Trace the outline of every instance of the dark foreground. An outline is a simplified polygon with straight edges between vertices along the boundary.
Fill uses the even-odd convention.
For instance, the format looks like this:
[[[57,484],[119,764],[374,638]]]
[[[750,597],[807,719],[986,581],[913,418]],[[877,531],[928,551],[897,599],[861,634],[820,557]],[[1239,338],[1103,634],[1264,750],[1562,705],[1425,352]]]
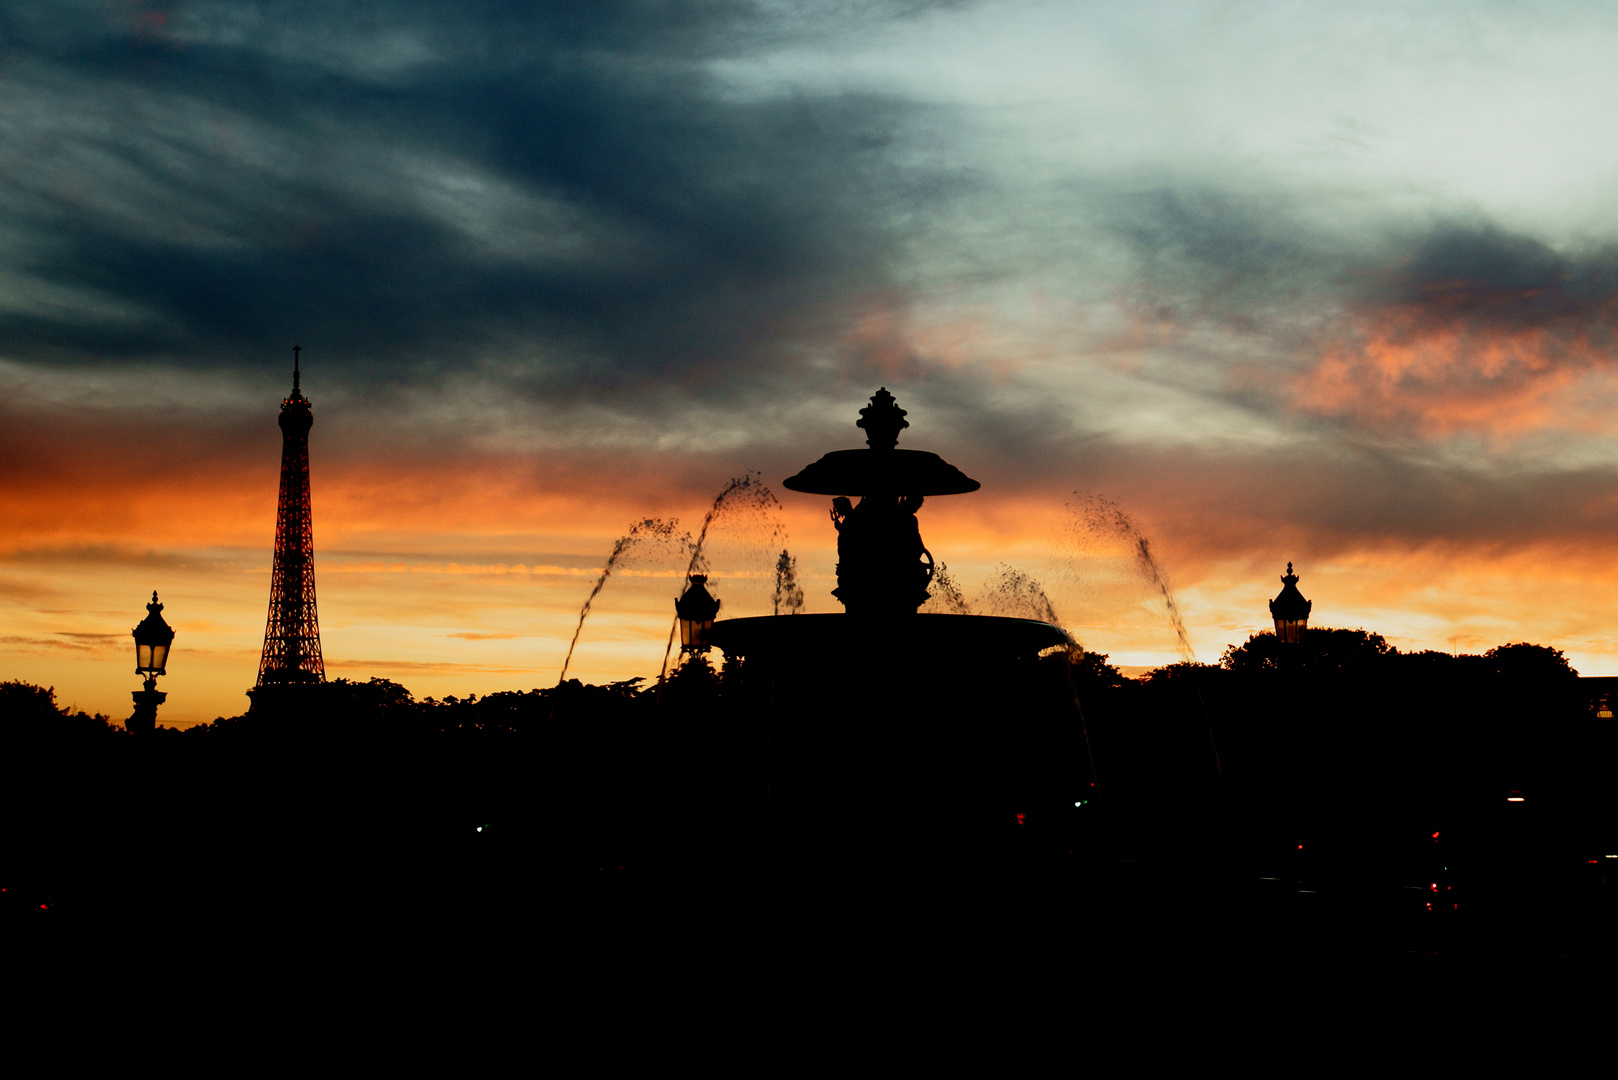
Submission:
[[[369,941],[392,950],[529,949],[574,956],[612,953],[626,943],[681,942],[716,956],[940,955],[1199,970],[1254,963],[1463,970],[1579,968],[1618,957],[1618,835],[1581,800],[1534,793],[1515,803],[1494,792],[1445,808],[1363,799],[1328,810],[1251,805],[1215,789],[1173,802],[1091,793],[970,821],[940,805],[903,804],[867,789],[842,793],[868,803],[772,808],[762,784],[663,773],[653,764],[613,777],[548,774],[525,755],[441,746],[413,751],[120,739],[66,756],[7,762],[3,896],[10,947],[69,945],[93,937],[144,941],[173,957],[247,954],[283,939]]]

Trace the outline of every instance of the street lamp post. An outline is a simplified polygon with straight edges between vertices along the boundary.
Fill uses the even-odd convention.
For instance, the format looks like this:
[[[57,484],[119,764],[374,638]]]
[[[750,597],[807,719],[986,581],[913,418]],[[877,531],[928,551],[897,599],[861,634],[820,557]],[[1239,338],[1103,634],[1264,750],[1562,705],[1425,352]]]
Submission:
[[[166,693],[156,690],[156,677],[166,674],[166,663],[175,631],[168,626],[160,614],[163,608],[154,590],[151,603],[147,605],[147,617],[132,630],[137,658],[136,674],[145,676],[144,689],[132,693],[135,709],[125,727],[133,734],[149,733],[155,729],[158,706],[166,699]]]

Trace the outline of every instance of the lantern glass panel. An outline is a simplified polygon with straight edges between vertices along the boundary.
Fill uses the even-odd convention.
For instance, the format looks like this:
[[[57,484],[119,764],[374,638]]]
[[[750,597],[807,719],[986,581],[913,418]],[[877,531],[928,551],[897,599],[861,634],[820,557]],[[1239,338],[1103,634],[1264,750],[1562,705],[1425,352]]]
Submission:
[[[694,651],[699,651],[707,648],[710,634],[713,624],[713,620],[679,619],[682,648]]]
[[[155,674],[166,674],[166,660],[171,646],[167,643],[159,643],[151,647],[150,665]]]

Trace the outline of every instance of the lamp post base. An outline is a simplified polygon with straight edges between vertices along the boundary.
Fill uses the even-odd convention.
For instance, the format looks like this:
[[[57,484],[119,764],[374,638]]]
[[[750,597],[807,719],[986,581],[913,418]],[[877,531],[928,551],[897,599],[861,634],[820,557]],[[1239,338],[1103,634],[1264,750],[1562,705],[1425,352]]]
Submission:
[[[155,731],[157,707],[166,700],[166,692],[149,688],[141,691],[131,692],[135,707],[133,715],[126,721],[126,730],[133,734],[144,734]]]

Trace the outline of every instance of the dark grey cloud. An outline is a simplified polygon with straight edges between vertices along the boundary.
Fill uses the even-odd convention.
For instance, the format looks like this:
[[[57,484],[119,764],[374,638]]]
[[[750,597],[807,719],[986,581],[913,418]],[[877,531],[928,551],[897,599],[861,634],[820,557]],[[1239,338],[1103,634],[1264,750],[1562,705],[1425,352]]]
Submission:
[[[35,362],[166,360],[202,365],[262,363],[296,341],[363,378],[426,372],[496,358],[495,377],[540,393],[606,392],[655,380],[717,386],[740,369],[768,370],[829,333],[827,316],[852,297],[885,284],[903,213],[945,196],[948,184],[900,165],[894,151],[912,104],[876,94],[829,94],[758,100],[725,93],[702,62],[768,47],[841,20],[888,21],[922,5],[790,8],[730,2],[727,3],[475,4],[80,6],[45,17],[26,4],[0,8],[9,104],[0,110],[11,152],[0,173],[0,243],[15,298],[0,311],[0,332],[12,357]]]
[[[1490,223],[1442,222],[1414,239],[1407,260],[1391,269],[1388,285],[1378,300],[1424,308],[1435,321],[1460,321],[1510,330],[1567,329],[1608,335],[1618,295],[1618,246],[1608,244],[1573,253],[1558,251],[1539,238],[1512,232]]]
[[[1603,242],[1572,250],[1554,248],[1546,239],[1470,214],[1414,221],[1389,209],[1377,215],[1346,206],[1340,218],[1330,213],[1332,199],[1246,194],[1212,188],[1160,188],[1110,195],[1100,215],[1104,228],[1132,248],[1140,281],[1166,311],[1214,316],[1253,325],[1253,313],[1327,304],[1362,313],[1396,306],[1433,322],[1466,322],[1507,329],[1593,328],[1608,323],[1618,297],[1618,245]]]

